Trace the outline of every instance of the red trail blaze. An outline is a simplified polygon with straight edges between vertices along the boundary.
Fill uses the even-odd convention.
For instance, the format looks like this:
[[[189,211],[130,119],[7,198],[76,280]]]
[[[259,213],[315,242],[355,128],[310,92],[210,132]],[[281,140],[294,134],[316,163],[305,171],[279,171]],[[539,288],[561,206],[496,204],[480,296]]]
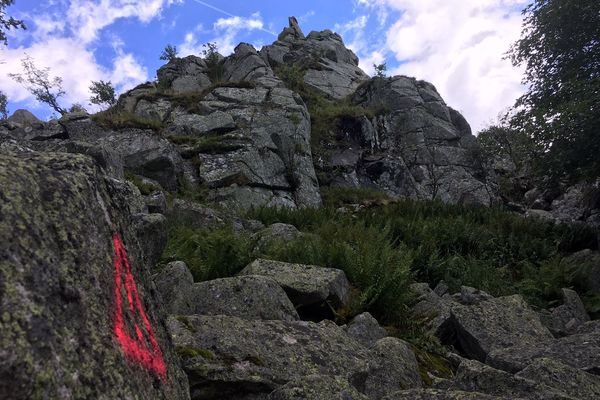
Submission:
[[[160,347],[153,332],[149,319],[146,314],[133,276],[127,254],[120,236],[116,233],[112,235],[115,254],[114,261],[114,273],[115,287],[114,292],[116,308],[114,326],[114,333],[127,358],[158,375],[162,379],[166,379],[166,367]],[[134,316],[137,311],[147,334],[148,340],[144,339],[144,334],[137,322],[132,321],[135,332],[135,337],[131,336],[126,326],[125,315],[126,310],[123,309],[123,301],[122,290],[124,286],[129,306],[129,310]],[[121,276],[125,273],[124,282]]]

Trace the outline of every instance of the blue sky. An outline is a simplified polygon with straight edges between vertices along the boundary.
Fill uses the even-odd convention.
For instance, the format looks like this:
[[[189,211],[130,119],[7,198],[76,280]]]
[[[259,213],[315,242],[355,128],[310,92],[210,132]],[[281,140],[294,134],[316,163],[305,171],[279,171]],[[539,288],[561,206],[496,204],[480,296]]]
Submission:
[[[88,106],[88,88],[92,80],[111,80],[119,93],[139,83],[155,79],[155,72],[163,63],[158,57],[166,44],[175,44],[182,55],[201,53],[203,43],[216,41],[222,53],[227,54],[240,42],[249,42],[257,48],[272,43],[287,24],[288,15],[296,15],[304,31],[331,29],[341,34],[347,46],[353,49],[361,59],[361,67],[368,73],[372,73],[372,64],[387,61],[388,74],[405,74],[433,82],[449,105],[462,111],[476,130],[486,125],[510,105],[523,91],[521,84],[522,71],[501,58],[512,42],[520,36],[521,18],[520,11],[528,0],[311,0],[292,2],[268,0],[251,2],[239,0],[16,0],[14,5],[7,9],[8,14],[24,20],[28,27],[27,31],[10,31],[8,47],[0,45],[0,89],[9,96],[9,110],[26,107],[43,119],[52,115],[48,108],[35,102],[25,89],[6,75],[21,71],[20,60],[26,54],[32,57],[38,66],[50,68],[52,76],[61,76],[67,93],[62,102],[66,106],[76,102]]]

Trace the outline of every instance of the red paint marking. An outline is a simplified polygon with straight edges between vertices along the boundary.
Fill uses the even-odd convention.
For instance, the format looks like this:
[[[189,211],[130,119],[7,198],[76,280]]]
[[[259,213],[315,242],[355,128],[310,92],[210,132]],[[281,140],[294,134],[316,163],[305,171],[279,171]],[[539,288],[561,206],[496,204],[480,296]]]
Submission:
[[[125,248],[119,235],[116,232],[113,236],[113,244],[115,252],[114,262],[115,274],[115,298],[116,308],[114,328],[114,332],[127,358],[139,364],[143,367],[155,373],[162,379],[166,379],[166,365],[159,345],[153,332],[149,319],[146,314],[133,276]],[[130,335],[127,328],[124,313],[122,291],[123,286],[125,289],[130,311],[135,314],[137,310],[149,339],[145,340],[143,331],[137,322],[133,322],[136,337]],[[122,277],[125,272],[124,283]]]

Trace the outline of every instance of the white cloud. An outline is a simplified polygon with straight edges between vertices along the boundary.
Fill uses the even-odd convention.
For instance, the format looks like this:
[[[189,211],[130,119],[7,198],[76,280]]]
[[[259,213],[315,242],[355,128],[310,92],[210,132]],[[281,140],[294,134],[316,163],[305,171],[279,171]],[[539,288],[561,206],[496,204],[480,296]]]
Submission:
[[[6,93],[11,102],[23,102],[32,109],[41,109],[39,105],[24,87],[9,77],[8,73],[22,73],[21,59],[27,55],[31,56],[37,68],[49,68],[51,77],[57,76],[62,78],[65,96],[59,100],[63,106],[67,107],[74,103],[80,103],[92,110],[96,108],[88,105],[90,83],[94,80],[110,80],[118,92],[122,92],[148,79],[148,72],[138,61],[133,54],[123,51],[124,43],[122,39],[110,33],[107,38],[115,53],[111,66],[102,67],[95,58],[94,42],[101,30],[110,25],[120,18],[135,18],[144,23],[160,17],[162,10],[169,5],[182,2],[182,0],[73,0],[67,5],[63,3],[56,6],[64,6],[61,12],[46,13],[30,16],[32,26],[21,36],[21,40],[9,42],[19,47],[1,49],[0,59],[5,62],[0,71],[0,90]],[[30,42],[25,47],[23,37],[29,38]]]
[[[112,24],[119,18],[135,17],[140,21],[146,23],[159,16],[164,7],[173,4],[182,2],[182,0],[100,0],[96,2],[87,0],[72,0],[67,11],[67,18],[75,36],[87,43],[95,40],[102,29]]]
[[[410,75],[433,82],[449,105],[462,111],[475,130],[481,128],[501,111],[512,104],[523,91],[521,84],[522,70],[511,65],[503,56],[521,33],[522,18],[520,11],[529,0],[357,0],[358,5],[373,8],[389,8],[401,13],[399,19],[388,29],[386,47],[402,65],[389,73]]]
[[[7,94],[8,98],[12,101],[26,102],[33,108],[39,106],[23,86],[12,79],[7,75],[11,72],[18,73],[22,72],[21,59],[28,55],[32,58],[37,68],[49,68],[51,78],[55,76],[61,77],[63,81],[62,86],[66,93],[59,101],[63,105],[67,107],[76,102],[87,106],[90,95],[89,88],[92,80],[111,80],[118,92],[129,89],[135,85],[148,79],[148,72],[135,59],[133,55],[120,52],[115,58],[111,70],[106,70],[100,67],[96,61],[93,52],[85,47],[82,43],[68,38],[51,38],[43,42],[36,43],[27,48],[7,49],[3,51],[2,56],[5,62],[0,72],[0,89]]]
[[[222,55],[227,55],[231,54],[238,43],[237,37],[240,33],[257,30],[266,31],[262,18],[260,13],[255,13],[248,17],[233,16],[226,18],[219,18],[213,25],[213,37],[201,43],[198,39],[198,33],[204,34],[207,32],[196,30],[185,33],[184,40],[178,47],[181,56],[202,54],[203,49],[202,44],[208,42],[215,42],[219,51]]]

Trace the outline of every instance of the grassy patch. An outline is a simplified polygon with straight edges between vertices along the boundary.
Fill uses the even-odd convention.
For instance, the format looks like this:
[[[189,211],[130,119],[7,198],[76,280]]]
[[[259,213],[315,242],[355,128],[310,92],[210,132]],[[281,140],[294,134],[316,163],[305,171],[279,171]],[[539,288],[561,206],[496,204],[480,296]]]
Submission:
[[[199,103],[209,94],[215,89],[224,87],[231,88],[253,89],[257,87],[254,82],[246,81],[228,81],[226,82],[217,82],[204,89],[198,93],[172,94],[164,90],[160,90],[140,96],[139,100],[144,99],[150,101],[155,101],[161,99],[165,99],[175,106],[181,107],[188,112],[193,113],[200,113]]]
[[[367,209],[351,214],[338,214],[331,206],[320,210],[300,210],[296,211],[264,209],[254,210],[250,216],[267,224],[278,222],[293,224],[303,231],[315,233],[322,240],[289,248],[276,256],[291,258],[299,262],[303,258],[315,263],[344,269],[358,287],[369,292],[372,282],[369,274],[377,273],[384,292],[390,290],[384,283],[390,276],[388,259],[407,267],[416,280],[434,285],[444,279],[452,290],[458,290],[461,285],[473,286],[497,296],[519,293],[525,296],[530,303],[540,306],[549,306],[559,298],[560,288],[570,286],[570,277],[560,265],[561,255],[597,246],[595,232],[589,229],[526,219],[499,210],[429,202],[397,201],[389,206]],[[379,266],[365,266],[375,259]],[[329,204],[339,205],[341,201],[337,200]],[[365,276],[355,271],[367,271]],[[374,312],[381,314],[378,306]]]
[[[304,79],[305,71],[307,67],[295,66],[284,66],[276,69],[275,73],[284,83],[288,88],[298,93],[303,99],[306,104],[311,117],[311,142],[313,154],[321,154],[324,148],[328,144],[334,143],[336,139],[336,132],[344,131],[351,125],[355,125],[362,117],[366,117],[370,119],[387,111],[383,109],[372,109],[353,104],[350,99],[332,100],[328,99],[321,93],[305,84]]]
[[[586,229],[526,219],[500,210],[438,203],[397,200],[387,205],[343,213],[335,211],[340,204],[383,196],[378,193],[343,191],[325,196],[328,207],[296,210],[263,208],[252,210],[245,217],[259,220],[267,225],[278,222],[293,224],[306,234],[291,242],[275,241],[258,250],[251,236],[226,229],[206,230],[190,228],[180,224],[171,225],[169,243],[163,257],[164,261],[181,260],[187,263],[197,281],[234,275],[250,262],[259,257],[287,262],[319,265],[343,270],[355,288],[351,306],[336,311],[341,323],[361,312],[369,311],[382,323],[390,326],[394,333],[430,354],[441,353],[439,342],[424,333],[422,321],[414,320],[409,311],[414,298],[408,286],[416,280],[434,285],[444,279],[453,291],[459,290],[461,285],[473,286],[497,296],[520,293],[533,305],[544,307],[555,305],[560,295],[560,289],[571,285],[569,269],[562,266],[562,256],[589,247],[597,246],[595,232]],[[446,373],[446,366],[424,353],[421,363],[426,369]],[[589,294],[586,304],[598,304],[599,294]]]
[[[151,183],[144,182],[139,176],[126,172],[125,175],[125,179],[129,181],[135,185],[139,190],[142,195],[150,195],[156,191],[161,189],[160,187]]]
[[[196,282],[232,276],[241,270],[253,260],[252,249],[252,243],[248,235],[238,234],[230,229],[221,228],[214,230],[190,228],[184,224],[172,224],[169,228],[169,240],[163,254],[163,263],[178,260],[186,262]]]
[[[132,113],[124,112],[117,112],[111,109],[112,110],[103,111],[96,114],[91,117],[93,121],[97,123],[100,126],[109,129],[117,130],[131,128],[152,130],[158,132],[164,128],[164,124],[160,120],[142,118]]]

